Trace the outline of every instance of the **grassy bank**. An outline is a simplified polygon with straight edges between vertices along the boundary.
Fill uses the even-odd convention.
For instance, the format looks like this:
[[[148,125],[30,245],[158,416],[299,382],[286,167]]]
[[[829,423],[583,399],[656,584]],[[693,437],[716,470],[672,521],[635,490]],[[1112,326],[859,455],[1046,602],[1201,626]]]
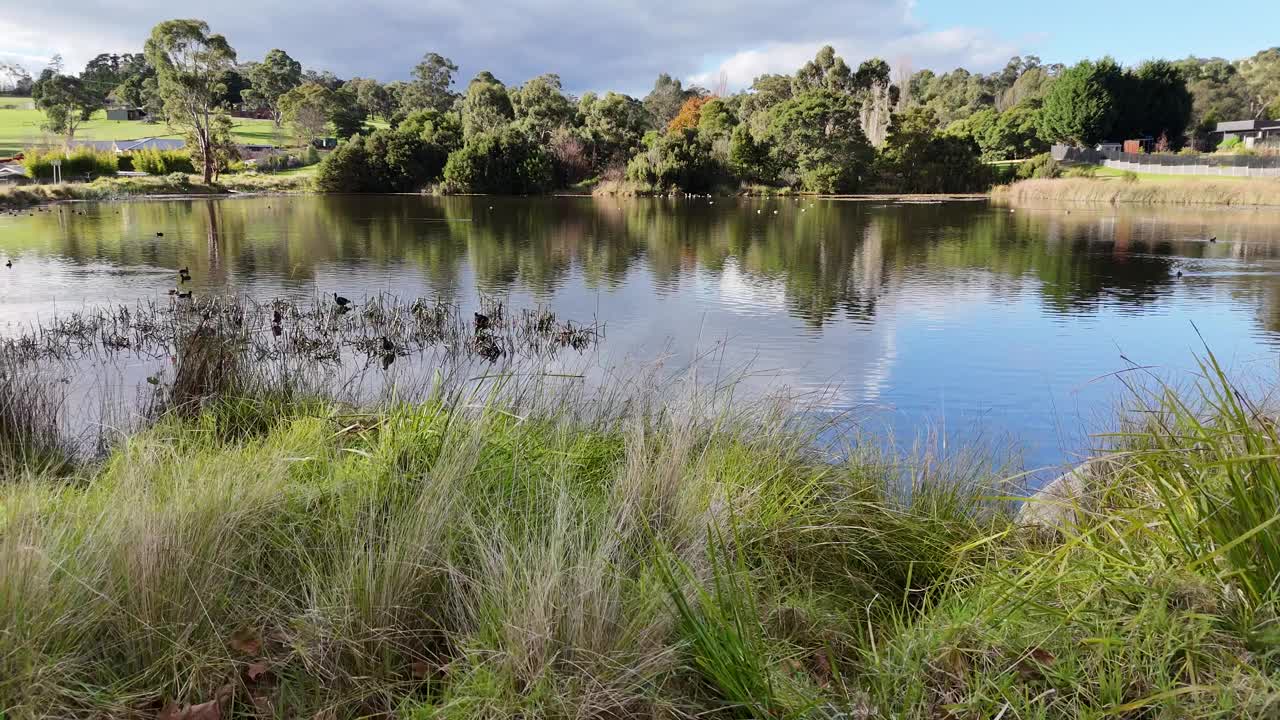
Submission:
[[[188,195],[218,195],[234,193],[270,193],[305,192],[311,189],[313,171],[275,174],[240,174],[224,175],[213,185],[203,185],[199,176],[159,176],[100,178],[90,183],[67,183],[55,185],[31,185],[0,188],[0,209],[13,210],[51,202],[71,200],[114,200],[145,196]]]
[[[29,106],[29,99],[0,99],[0,106],[11,105],[16,107],[0,107],[0,157],[5,157],[35,146],[61,146],[64,137],[48,134],[42,127],[47,120],[44,113]],[[107,120],[105,111],[99,110],[77,128],[75,139],[81,141],[129,140],[150,137],[182,139],[183,135],[162,123]],[[237,143],[280,145],[287,144],[288,133],[275,127],[271,121],[247,118],[233,118],[232,137]]]
[[[1274,425],[1210,366],[1195,400],[1134,388],[1140,411],[1111,442],[1123,451],[1074,508],[1078,523],[1050,532],[1017,526],[999,472],[978,458],[900,457],[857,448],[839,458],[814,451],[813,432],[776,404],[733,407],[704,395],[673,402],[615,391],[589,397],[511,392],[488,404],[461,397],[361,411],[317,399],[220,396],[167,416],[119,444],[101,463],[36,465],[29,438],[47,438],[34,384],[13,382],[3,408],[8,474],[0,489],[0,711],[7,717],[319,718],[626,717],[1040,717],[1266,717],[1280,709],[1275,577],[1280,576],[1280,442]]]
[[[1166,177],[1161,178],[1132,176],[1128,178],[1104,176],[1091,178],[1030,179],[995,188],[991,194],[994,200],[1014,203],[1056,201],[1120,204],[1125,203],[1248,206],[1280,206],[1280,179],[1221,179]]]

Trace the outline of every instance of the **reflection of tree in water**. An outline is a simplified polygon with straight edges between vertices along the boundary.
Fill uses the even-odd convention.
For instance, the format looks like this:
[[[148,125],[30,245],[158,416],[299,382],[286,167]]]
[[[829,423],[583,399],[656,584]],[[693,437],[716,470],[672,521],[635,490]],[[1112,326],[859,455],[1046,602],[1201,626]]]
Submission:
[[[861,203],[788,200],[716,201],[654,199],[329,196],[127,203],[61,207],[7,227],[6,251],[59,255],[73,263],[174,268],[186,265],[209,287],[235,278],[279,276],[286,285],[310,286],[319,267],[385,266],[388,274],[419,271],[434,295],[455,299],[468,268],[482,292],[502,294],[517,288],[548,296],[577,273],[588,288],[614,288],[644,272],[657,293],[672,292],[696,272],[718,279],[731,267],[740,281],[780,298],[789,314],[816,328],[838,318],[871,321],[884,296],[902,293],[906,305],[925,292],[935,300],[971,287],[991,297],[1012,299],[1031,288],[1054,313],[1086,313],[1106,302],[1141,308],[1213,269],[1216,260],[1243,262],[1263,269],[1212,282],[1258,305],[1266,329],[1280,332],[1280,276],[1265,271],[1280,260],[1280,247],[1273,242],[1276,214],[1259,212],[1084,209],[1069,215],[1061,209],[1005,211],[980,205],[888,206]],[[1215,245],[1202,241],[1210,231],[1224,239]]]

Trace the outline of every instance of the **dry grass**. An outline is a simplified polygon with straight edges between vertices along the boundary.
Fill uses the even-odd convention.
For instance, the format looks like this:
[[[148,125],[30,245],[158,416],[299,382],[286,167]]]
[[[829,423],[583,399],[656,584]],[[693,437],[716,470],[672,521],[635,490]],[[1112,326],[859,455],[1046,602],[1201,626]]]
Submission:
[[[1258,179],[1239,181],[1199,179],[1173,183],[1144,180],[1130,181],[1096,178],[1059,178],[1055,179],[1030,179],[995,188],[992,192],[992,198],[998,201],[1013,203],[1056,201],[1119,204],[1124,203],[1192,205],[1257,206],[1280,206],[1280,179]]]
[[[0,210],[16,210],[47,203],[70,200],[114,200],[134,197],[196,195],[223,195],[231,193],[272,193],[309,192],[312,186],[311,177],[306,175],[264,175],[250,174],[223,175],[214,185],[202,185],[199,176],[184,176],[181,180],[173,175],[159,176],[101,178],[89,183],[65,183],[57,185],[31,185],[0,188]]]

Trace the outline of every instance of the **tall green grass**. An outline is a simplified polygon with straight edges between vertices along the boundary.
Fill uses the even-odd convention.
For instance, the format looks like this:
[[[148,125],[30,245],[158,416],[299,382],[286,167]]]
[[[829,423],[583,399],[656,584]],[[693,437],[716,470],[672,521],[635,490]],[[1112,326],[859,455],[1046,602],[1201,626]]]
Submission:
[[[226,702],[224,717],[673,717],[859,717],[939,718],[1270,717],[1280,708],[1280,670],[1275,653],[1276,437],[1267,412],[1229,382],[1210,356],[1198,392],[1179,394],[1162,385],[1133,387],[1139,406],[1111,439],[1114,455],[1075,522],[1047,533],[1016,524],[999,465],[982,455],[896,454],[859,442],[835,456],[816,451],[813,432],[782,406],[643,396],[560,403],[509,390],[484,403],[471,396],[363,410],[312,399],[263,397],[260,389],[221,388],[196,406],[175,402],[150,428],[123,440],[105,460],[55,474],[33,466],[0,486],[0,712],[11,718],[150,716],[166,703]]]
[[[114,176],[118,168],[118,161],[114,152],[107,150],[99,150],[89,147],[82,146],[71,149],[55,149],[47,150],[29,149],[24,152],[23,164],[28,176],[40,180],[52,180],[54,176],[53,160],[61,160],[61,175],[67,179],[80,179],[87,176],[93,178]]]

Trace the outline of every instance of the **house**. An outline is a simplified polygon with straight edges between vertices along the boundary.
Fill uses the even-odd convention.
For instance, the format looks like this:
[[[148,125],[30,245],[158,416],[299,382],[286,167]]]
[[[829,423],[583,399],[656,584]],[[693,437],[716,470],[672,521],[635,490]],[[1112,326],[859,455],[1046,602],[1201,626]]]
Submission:
[[[33,182],[31,178],[27,176],[24,170],[21,166],[11,165],[2,165],[0,168],[0,185],[24,185]]]
[[[1229,138],[1237,138],[1243,141],[1245,147],[1254,147],[1257,143],[1271,140],[1280,141],[1280,120],[1254,120],[1219,122],[1214,131],[1209,133],[1210,144],[1215,145]]]
[[[146,116],[146,112],[139,108],[134,107],[114,105],[106,108],[107,120],[126,121],[135,121],[144,119]]]
[[[125,154],[142,150],[181,150],[185,148],[185,141],[177,138],[142,138],[131,140],[99,141],[79,141],[71,143],[73,147],[88,147],[99,151]]]

